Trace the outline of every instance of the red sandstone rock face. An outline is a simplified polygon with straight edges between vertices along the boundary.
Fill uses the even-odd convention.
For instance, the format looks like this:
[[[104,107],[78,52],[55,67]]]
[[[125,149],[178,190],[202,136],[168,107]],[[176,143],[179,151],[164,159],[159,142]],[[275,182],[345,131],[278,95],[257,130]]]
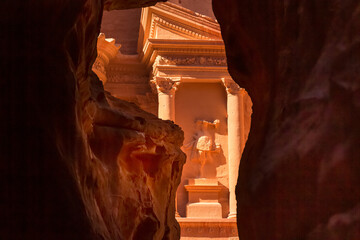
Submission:
[[[360,40],[360,3],[356,0],[307,0],[295,1],[273,0],[213,0],[214,11],[221,26],[227,52],[229,69],[234,79],[247,90],[253,101],[253,113],[251,131],[241,162],[237,190],[239,235],[241,240],[340,239],[360,239],[360,152],[358,148],[360,141]]]
[[[100,82],[90,68],[96,57],[96,42],[99,31],[103,8],[101,0],[30,1],[20,1],[6,0],[1,3],[0,14],[0,52],[1,56],[0,103],[0,212],[1,216],[0,239],[177,239],[180,233],[174,215],[174,202],[176,190],[185,158],[180,149],[183,139],[183,134],[179,127],[168,121],[163,121],[131,104],[116,99],[105,93]],[[115,1],[106,0],[104,4],[109,9],[146,6],[157,1]]]
[[[92,99],[98,99],[87,104],[86,111],[92,121],[87,132],[91,153],[91,163],[85,161],[83,166],[78,166],[78,179],[87,178],[79,188],[87,208],[93,215],[90,219],[100,233],[104,228],[109,231],[109,239],[179,239],[179,226],[175,219],[175,196],[177,187],[180,181],[182,167],[185,162],[185,154],[180,150],[183,140],[183,133],[180,128],[169,121],[163,121],[151,114],[144,112],[135,105],[115,98],[104,92],[100,82],[92,84]],[[95,212],[96,208],[100,208],[101,217]]]

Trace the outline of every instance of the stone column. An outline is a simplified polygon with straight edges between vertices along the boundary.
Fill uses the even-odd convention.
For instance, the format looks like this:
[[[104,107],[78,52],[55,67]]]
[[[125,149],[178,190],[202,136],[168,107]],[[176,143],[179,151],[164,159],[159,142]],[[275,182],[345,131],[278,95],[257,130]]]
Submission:
[[[158,97],[158,117],[164,120],[170,120],[175,121],[175,92],[177,88],[180,83],[180,81],[174,81],[170,78],[164,77],[154,77],[154,79],[150,82],[154,85],[152,86],[156,86]],[[175,217],[179,218],[180,216],[177,210],[177,195],[176,193],[175,200]]]
[[[179,86],[179,82],[174,81],[170,78],[164,77],[155,77],[155,79],[151,81],[152,83],[156,85],[156,87],[158,95],[158,117],[164,120],[170,120],[175,121],[175,92],[177,89],[178,84]]]
[[[244,126],[244,112],[243,95],[244,91],[230,78],[224,78],[222,80],[227,92],[227,104],[228,126],[228,158],[229,180],[229,190],[230,194],[229,201],[229,214],[228,218],[236,218],[236,210],[237,206],[236,202],[235,189],[237,181],[238,175],[239,165],[241,157],[242,151],[245,145]]]

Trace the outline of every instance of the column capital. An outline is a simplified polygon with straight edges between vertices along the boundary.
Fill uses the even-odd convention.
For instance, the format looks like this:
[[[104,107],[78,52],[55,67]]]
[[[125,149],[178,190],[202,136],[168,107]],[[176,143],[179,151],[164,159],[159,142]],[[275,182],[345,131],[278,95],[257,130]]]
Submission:
[[[225,88],[227,93],[230,94],[234,94],[232,95],[238,94],[241,89],[240,87],[233,79],[229,78],[223,78],[221,79],[223,84]]]
[[[155,87],[156,87],[158,93],[163,92],[161,93],[169,94],[173,94],[177,89],[177,88],[180,84],[180,80],[178,77],[177,79],[169,77],[154,77],[154,79],[150,81],[151,84]]]
[[[111,59],[115,58],[121,46],[122,45],[119,46],[115,45],[115,39],[111,38],[105,38],[105,34],[101,33],[98,37],[97,46],[97,52],[98,54],[96,59],[92,67],[93,72],[98,76],[100,80],[104,83],[107,81],[106,70],[106,68],[109,63]]]

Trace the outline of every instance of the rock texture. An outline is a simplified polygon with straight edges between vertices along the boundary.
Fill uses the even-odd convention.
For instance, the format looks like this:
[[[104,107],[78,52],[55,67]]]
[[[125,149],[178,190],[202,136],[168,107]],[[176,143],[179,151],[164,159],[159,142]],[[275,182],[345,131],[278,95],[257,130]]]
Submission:
[[[226,47],[230,73],[239,84],[247,90],[253,101],[253,114],[250,135],[241,161],[237,189],[239,235],[241,240],[321,240],[360,239],[360,153],[358,149],[360,141],[360,3],[356,0],[302,0],[298,1],[276,0],[213,0],[215,15],[220,23]]]
[[[179,228],[174,217],[174,199],[185,157],[180,149],[183,139],[183,132],[170,121],[163,121],[131,104],[116,99],[104,92],[102,85],[91,69],[96,56],[96,41],[99,33],[103,7],[107,9],[119,9],[153,4],[157,1],[105,0],[66,0],[62,1],[34,0],[19,1],[3,0],[0,9],[0,53],[1,57],[0,98],[0,216],[0,239],[178,239]]]

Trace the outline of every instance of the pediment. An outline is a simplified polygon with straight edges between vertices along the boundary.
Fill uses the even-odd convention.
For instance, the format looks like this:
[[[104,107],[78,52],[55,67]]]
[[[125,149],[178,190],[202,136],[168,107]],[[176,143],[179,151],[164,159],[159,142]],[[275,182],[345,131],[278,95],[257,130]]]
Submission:
[[[142,9],[141,26],[139,37],[139,50],[143,48],[147,39],[164,39],[195,40],[221,40],[221,33],[219,25],[214,19],[197,13],[172,3],[166,2],[168,3],[159,3],[154,6]]]
[[[159,26],[156,26],[154,30],[154,38],[157,39],[180,39],[182,40],[189,39],[189,37],[173,29]]]

